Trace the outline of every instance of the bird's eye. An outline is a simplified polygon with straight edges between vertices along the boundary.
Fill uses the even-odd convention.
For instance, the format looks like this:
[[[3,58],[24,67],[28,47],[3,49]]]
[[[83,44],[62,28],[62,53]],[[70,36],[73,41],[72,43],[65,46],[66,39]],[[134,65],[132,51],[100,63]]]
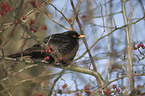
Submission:
[[[73,35],[73,38],[76,38],[76,35]]]

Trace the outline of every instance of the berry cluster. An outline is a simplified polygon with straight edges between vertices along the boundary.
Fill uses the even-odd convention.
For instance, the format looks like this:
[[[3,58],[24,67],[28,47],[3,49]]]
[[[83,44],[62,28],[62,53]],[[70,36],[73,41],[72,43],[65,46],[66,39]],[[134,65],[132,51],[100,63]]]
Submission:
[[[91,95],[92,92],[90,90],[90,86],[85,86],[84,88],[85,92],[87,95]]]
[[[46,96],[44,94],[40,93],[38,94],[34,94],[34,96]]]
[[[30,0],[30,4],[35,8],[37,8],[39,3],[40,6],[42,3],[43,2],[39,1],[38,4],[33,0]]]
[[[145,49],[145,47],[143,43],[141,41],[141,43],[136,46],[138,47],[133,46],[134,51],[135,50],[141,47],[143,49]]]
[[[52,52],[53,51],[52,46],[51,44],[49,47],[51,49],[46,49],[45,52],[46,54]],[[48,56],[44,57],[44,60],[49,60],[50,58],[51,57]]]
[[[2,3],[1,6],[1,13],[2,15],[6,15],[8,11],[11,12],[12,12],[12,8],[10,8],[10,6],[6,3]]]
[[[36,21],[32,20],[28,22],[30,26],[29,30],[35,32],[37,31],[37,28],[33,25],[35,22]]]
[[[50,58],[51,57],[48,56],[44,57],[44,60],[49,60]]]
[[[104,93],[108,95],[111,95],[110,90],[111,89],[107,89],[103,91],[105,92]]]
[[[37,31],[37,29],[35,25],[34,26],[35,21],[33,20],[32,20],[27,23],[30,25],[29,30],[35,32]],[[47,26],[45,25],[43,25],[41,29],[43,30],[47,30]],[[24,20],[27,18],[25,16],[21,18]]]
[[[47,30],[47,26],[45,24],[42,28],[42,30]]]
[[[34,0],[30,0],[30,5],[31,3],[33,7],[36,8],[37,8],[37,5],[35,1]]]
[[[104,90],[104,93],[107,95],[111,95],[111,93],[114,93],[114,96],[117,92],[119,95],[120,89],[115,86],[117,85],[113,85],[112,88],[113,88],[112,91],[108,88],[109,89]]]
[[[118,92],[120,92],[120,89],[116,87],[116,85],[111,86],[114,88],[112,89],[114,89]]]
[[[30,26],[31,25],[35,23],[35,22],[36,21],[32,20],[28,22]]]
[[[61,87],[64,89],[69,85],[65,84]]]

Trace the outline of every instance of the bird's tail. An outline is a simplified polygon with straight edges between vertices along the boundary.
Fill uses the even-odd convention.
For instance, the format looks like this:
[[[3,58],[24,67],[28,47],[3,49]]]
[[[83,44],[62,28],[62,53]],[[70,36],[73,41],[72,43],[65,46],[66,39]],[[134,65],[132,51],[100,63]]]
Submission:
[[[45,50],[40,47],[34,47],[26,49],[24,52],[21,52],[13,54],[7,56],[11,58],[16,58],[24,56],[30,56],[30,58],[34,60],[39,59],[43,59],[49,63],[47,64],[50,64],[54,62],[55,60],[51,55],[51,54],[45,52]]]
[[[33,56],[34,55],[35,56],[34,52],[35,53],[39,52],[37,53],[42,52],[42,48],[40,47],[32,47],[27,49],[23,52],[21,52],[9,55],[8,57],[13,58],[15,58],[23,56]],[[43,51],[44,51],[44,50],[43,49]]]
[[[27,56],[29,54],[24,54],[24,52],[20,52],[18,53],[13,54],[7,56],[9,57],[12,58],[15,58],[23,56]]]

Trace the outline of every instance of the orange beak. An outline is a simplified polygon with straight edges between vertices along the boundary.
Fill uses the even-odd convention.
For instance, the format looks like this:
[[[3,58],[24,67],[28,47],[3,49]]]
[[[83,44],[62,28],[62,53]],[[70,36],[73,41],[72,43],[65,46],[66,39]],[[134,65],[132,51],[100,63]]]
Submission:
[[[77,38],[84,38],[85,36],[86,35],[81,35]]]

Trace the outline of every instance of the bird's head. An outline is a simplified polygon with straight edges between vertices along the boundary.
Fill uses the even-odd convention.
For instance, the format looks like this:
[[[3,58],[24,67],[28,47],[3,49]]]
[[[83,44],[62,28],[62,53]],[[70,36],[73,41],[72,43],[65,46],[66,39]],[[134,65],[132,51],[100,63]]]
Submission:
[[[69,37],[73,38],[74,39],[78,39],[86,37],[84,36],[86,35],[81,35],[79,34],[75,31],[68,31],[63,33]]]

